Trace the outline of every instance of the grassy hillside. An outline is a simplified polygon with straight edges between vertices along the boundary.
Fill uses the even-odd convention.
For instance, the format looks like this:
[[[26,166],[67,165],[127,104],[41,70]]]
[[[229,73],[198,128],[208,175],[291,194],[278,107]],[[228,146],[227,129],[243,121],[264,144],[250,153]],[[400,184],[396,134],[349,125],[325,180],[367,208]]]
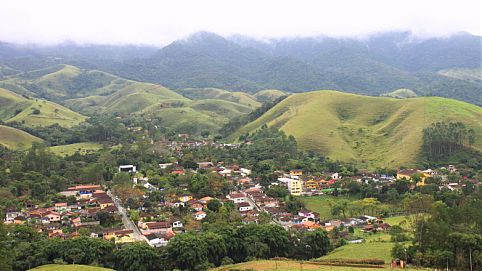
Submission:
[[[154,118],[158,118],[162,119],[162,123],[166,126],[181,132],[192,133],[192,134],[199,133],[203,131],[210,131],[211,134],[215,134],[220,128],[232,118],[244,114],[251,112],[251,108],[244,105],[222,100],[210,99],[204,99],[206,100],[188,101],[180,103],[168,105],[164,104],[154,104],[138,113],[147,119]]]
[[[347,161],[352,161],[364,164],[369,167],[408,165],[418,160],[421,149],[423,128],[428,126],[437,121],[460,121],[475,130],[476,136],[475,148],[482,151],[482,127],[480,123],[482,116],[482,108],[471,104],[454,100],[436,97],[428,97],[408,99],[397,99],[385,97],[373,97],[350,94],[333,91],[318,91],[292,95],[274,107],[258,119],[248,124],[235,133],[231,138],[236,138],[241,134],[254,131],[265,124],[277,127],[296,138],[302,148],[315,150],[332,158]]]
[[[36,126],[47,126],[57,123],[62,126],[67,127],[74,126],[84,121],[85,117],[58,104],[48,101],[19,95],[5,89],[0,88],[0,120],[7,122],[20,122],[27,126],[33,127]]]
[[[64,103],[71,108],[87,114],[98,113],[112,113],[129,114],[140,111],[152,105],[167,102],[165,103],[176,101],[189,101],[186,98],[162,86],[148,83],[136,82],[129,82],[120,87],[114,92],[108,95],[102,96],[98,95],[66,100]]]
[[[243,92],[231,92],[224,90],[216,88],[186,88],[177,91],[186,97],[197,100],[200,99],[217,99],[229,101],[245,105],[252,108],[256,108],[262,105],[254,96]]]
[[[102,148],[102,145],[97,143],[91,142],[83,142],[81,143],[77,143],[65,145],[54,146],[49,148],[52,153],[62,156],[72,155],[78,152],[82,154],[85,154],[91,152],[96,151]]]
[[[268,89],[266,90],[262,90],[258,92],[253,95],[258,101],[262,102],[269,101],[273,101],[282,96],[286,95],[286,93],[280,90],[272,89]]]
[[[41,139],[21,130],[14,128],[6,126],[0,125],[0,144],[10,149],[22,149],[27,148],[34,142],[42,142],[42,139]]]
[[[95,94],[104,94],[112,92],[118,87],[126,84],[128,80],[118,80],[119,78],[104,72],[93,70],[85,70],[69,65],[57,65],[52,67],[20,73],[3,81],[4,87],[13,86],[19,86],[40,97],[44,97],[55,100],[61,100],[72,97],[82,97]],[[8,88],[13,91],[17,90]]]
[[[36,271],[110,271],[113,269],[110,269],[98,267],[83,265],[66,265],[50,264],[31,269],[29,270]]]

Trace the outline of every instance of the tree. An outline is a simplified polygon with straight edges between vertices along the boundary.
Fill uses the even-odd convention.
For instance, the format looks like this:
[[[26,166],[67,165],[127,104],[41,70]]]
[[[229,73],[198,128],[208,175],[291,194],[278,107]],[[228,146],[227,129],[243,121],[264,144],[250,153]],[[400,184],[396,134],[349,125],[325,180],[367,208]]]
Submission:
[[[202,270],[202,269],[208,261],[208,249],[206,243],[198,236],[194,234],[188,233],[186,234],[178,235],[171,239],[169,243],[166,248],[167,256],[169,261],[177,268],[183,270]]]
[[[209,232],[207,232],[201,235],[202,240],[206,244],[208,261],[216,266],[220,265],[223,258],[227,256],[227,249],[223,237],[215,233]]]
[[[3,221],[0,221],[0,271],[11,271],[12,269],[12,263],[13,259],[11,251],[8,247],[7,233],[4,227]]]
[[[71,248],[66,248],[68,249],[64,251],[64,257],[67,261],[72,263],[73,264],[80,263],[84,257],[85,255],[85,254],[81,248],[73,247]]]
[[[131,178],[129,174],[124,172],[120,172],[114,176],[113,181],[114,185],[122,185],[129,184],[131,182]]]
[[[316,231],[309,232],[305,232],[303,240],[302,247],[304,246],[305,251],[305,255],[306,255],[308,259],[321,257],[321,256],[325,255],[329,252],[331,247],[330,240],[327,235],[326,231],[319,229],[314,230]]]
[[[207,203],[207,205],[208,209],[214,212],[217,212],[222,205],[222,203],[217,199],[213,199],[211,200]]]
[[[289,196],[288,200],[285,202],[287,210],[292,213],[295,214],[297,214],[300,210],[305,208],[305,206],[303,202],[299,199],[291,196]]]
[[[348,210],[350,201],[349,201],[345,199],[339,199],[341,200],[337,200],[333,203],[330,203],[331,207],[331,211],[332,215],[338,216],[338,215],[342,214],[345,219],[346,217],[346,213]]]
[[[127,245],[116,251],[115,256],[115,266],[116,270],[123,271],[140,271],[159,270],[162,268],[160,256],[155,249],[144,243],[139,243],[135,242]]]
[[[282,186],[273,186],[266,190],[266,195],[277,198],[283,198],[290,194],[287,188]]]

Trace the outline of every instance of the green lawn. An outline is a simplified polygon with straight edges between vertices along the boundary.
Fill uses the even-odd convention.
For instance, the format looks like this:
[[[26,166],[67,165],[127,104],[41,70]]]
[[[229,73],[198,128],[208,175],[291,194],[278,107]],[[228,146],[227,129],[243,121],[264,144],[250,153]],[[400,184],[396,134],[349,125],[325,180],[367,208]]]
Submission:
[[[62,156],[72,155],[77,151],[83,154],[94,151],[96,151],[102,148],[102,145],[97,143],[91,142],[84,142],[80,143],[77,143],[65,145],[61,145],[52,147],[50,147],[50,151],[55,154]]]
[[[381,232],[374,234],[363,233],[357,228],[354,234],[365,240],[365,243],[355,244],[348,244],[338,248],[322,258],[323,259],[334,259],[339,258],[343,259],[372,258],[384,259],[387,264],[391,261],[391,250],[394,244],[394,243],[390,241],[390,235],[386,232]],[[408,218],[404,216],[397,216],[384,219],[384,222],[388,223],[393,226],[405,222]]]
[[[49,264],[51,265],[46,265],[35,268],[29,270],[38,271],[111,271],[114,269],[110,269],[104,268],[91,266],[81,265],[65,265]]]
[[[393,270],[387,266],[384,268],[366,268],[354,267],[334,266],[305,263],[300,264],[300,262],[296,261],[285,261],[263,260],[237,264],[224,266],[213,269],[210,271],[219,271],[240,270],[251,269],[259,271],[272,271],[276,270],[281,271],[304,270],[323,271],[327,270],[340,271],[356,271]],[[406,270],[414,270],[412,269],[403,269]]]
[[[339,259],[337,258],[346,259],[376,258],[383,259],[388,264],[391,260],[391,250],[394,244],[388,241],[382,242],[368,240],[367,239],[365,243],[355,244],[348,244],[343,246],[336,249],[327,256],[321,257],[324,259]]]
[[[322,220],[325,219],[329,219],[334,217],[331,213],[331,209],[329,205],[330,202],[342,199],[346,199],[350,201],[353,201],[358,200],[354,197],[344,196],[340,196],[336,197],[329,195],[325,195],[323,196],[301,197],[302,202],[304,202],[307,209],[319,213]]]

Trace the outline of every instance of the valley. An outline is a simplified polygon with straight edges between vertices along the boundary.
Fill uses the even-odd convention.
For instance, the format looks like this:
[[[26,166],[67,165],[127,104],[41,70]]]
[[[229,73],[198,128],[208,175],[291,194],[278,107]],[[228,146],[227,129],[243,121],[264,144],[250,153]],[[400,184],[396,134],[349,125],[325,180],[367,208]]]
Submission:
[[[435,268],[457,271],[482,267],[481,210],[482,172],[482,114],[481,37],[464,32],[443,36],[420,37],[410,32],[395,31],[371,34],[364,37],[335,37],[323,36],[259,39],[239,35],[225,36],[201,31],[163,45],[82,43],[28,44],[0,43],[0,270],[114,270],[123,271],[178,270],[216,271],[253,270],[379,270]]]

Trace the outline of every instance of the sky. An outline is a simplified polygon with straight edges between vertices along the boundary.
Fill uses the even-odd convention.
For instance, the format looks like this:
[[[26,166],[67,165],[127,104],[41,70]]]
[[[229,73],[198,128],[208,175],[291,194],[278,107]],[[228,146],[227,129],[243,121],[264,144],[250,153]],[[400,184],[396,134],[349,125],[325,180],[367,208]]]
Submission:
[[[482,0],[295,0],[291,1],[277,0],[176,0],[170,1],[156,0],[0,0],[0,40],[9,42],[24,43],[54,44],[69,41],[79,43],[134,44],[164,45],[199,31],[209,31],[225,36],[239,34],[261,39],[318,36],[322,35],[337,37],[363,37],[374,33],[386,31],[412,31],[415,35],[423,37],[447,36],[455,32],[463,31],[478,35],[482,35]]]

